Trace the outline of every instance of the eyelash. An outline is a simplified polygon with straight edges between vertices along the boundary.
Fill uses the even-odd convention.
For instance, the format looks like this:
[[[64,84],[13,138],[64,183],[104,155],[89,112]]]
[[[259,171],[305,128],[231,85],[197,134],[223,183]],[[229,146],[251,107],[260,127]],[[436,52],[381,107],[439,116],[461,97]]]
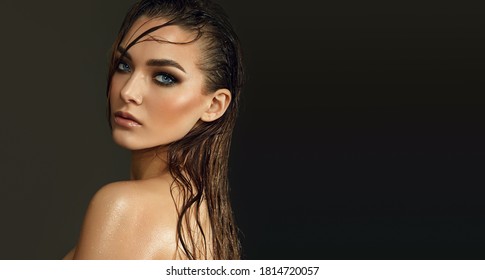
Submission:
[[[162,86],[171,86],[177,83],[178,81],[173,76],[169,74],[164,72],[159,72],[161,73],[157,73],[153,79],[154,79],[155,83],[156,83]],[[167,77],[170,81],[167,83],[161,82],[156,78],[160,76],[164,76],[163,79],[167,79]]]
[[[131,71],[130,66],[126,63],[123,61],[119,61],[118,64],[116,71],[119,72],[123,73],[127,73]],[[126,66],[128,68],[130,69],[121,69],[120,65],[121,67],[122,65]]]
[[[172,86],[177,83],[178,83],[178,80],[173,76],[165,72],[159,72],[154,75],[153,79],[156,84],[162,86]],[[118,64],[116,71],[120,73],[127,73],[131,72],[131,68],[130,68],[129,64],[121,60]],[[163,79],[169,79],[169,81],[167,82],[161,82],[156,78],[163,75]]]

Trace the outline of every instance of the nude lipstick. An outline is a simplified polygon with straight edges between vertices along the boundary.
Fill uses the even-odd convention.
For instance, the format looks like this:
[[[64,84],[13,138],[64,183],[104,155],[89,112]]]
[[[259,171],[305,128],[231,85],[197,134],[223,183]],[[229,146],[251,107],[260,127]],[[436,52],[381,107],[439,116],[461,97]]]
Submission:
[[[140,127],[141,125],[141,123],[132,115],[127,112],[117,111],[118,112],[114,113],[114,122],[119,125],[123,127],[130,128],[136,127]]]

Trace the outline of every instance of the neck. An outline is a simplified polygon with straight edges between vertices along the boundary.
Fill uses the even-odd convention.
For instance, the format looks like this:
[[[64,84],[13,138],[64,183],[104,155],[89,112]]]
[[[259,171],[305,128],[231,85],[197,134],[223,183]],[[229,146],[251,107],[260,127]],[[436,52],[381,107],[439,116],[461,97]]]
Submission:
[[[132,151],[131,166],[131,180],[143,180],[152,178],[160,176],[166,174],[168,171],[168,165],[166,160],[167,156],[166,148],[161,147],[148,148],[150,149],[136,150]]]

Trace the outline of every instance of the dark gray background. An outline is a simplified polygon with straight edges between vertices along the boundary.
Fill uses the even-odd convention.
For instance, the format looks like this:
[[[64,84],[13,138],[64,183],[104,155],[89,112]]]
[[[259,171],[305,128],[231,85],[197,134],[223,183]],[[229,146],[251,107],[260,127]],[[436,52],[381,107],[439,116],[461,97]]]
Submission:
[[[248,74],[242,109],[234,140],[230,172],[236,216],[241,230],[245,259],[483,259],[485,250],[484,170],[485,166],[484,76],[485,72],[485,11],[476,2],[456,1],[254,1],[222,1],[243,41]],[[75,244],[87,204],[97,189],[107,183],[128,178],[129,154],[112,143],[105,116],[105,87],[108,51],[131,0],[41,1],[6,1],[1,3],[1,96],[0,249],[0,259],[59,259]]]

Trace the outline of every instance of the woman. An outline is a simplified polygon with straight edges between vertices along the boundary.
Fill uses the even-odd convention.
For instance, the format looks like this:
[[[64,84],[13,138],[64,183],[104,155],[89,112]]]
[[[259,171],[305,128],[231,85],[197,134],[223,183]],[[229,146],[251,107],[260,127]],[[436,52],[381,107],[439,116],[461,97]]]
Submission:
[[[108,82],[108,116],[113,137],[117,144],[132,151],[131,168],[131,180],[109,184],[101,188],[94,196],[87,211],[77,245],[64,259],[240,259],[240,248],[228,194],[227,166],[232,132],[236,118],[243,73],[239,43],[236,35],[223,11],[216,4],[202,0],[142,0],[135,4],[125,18],[113,47]]]

